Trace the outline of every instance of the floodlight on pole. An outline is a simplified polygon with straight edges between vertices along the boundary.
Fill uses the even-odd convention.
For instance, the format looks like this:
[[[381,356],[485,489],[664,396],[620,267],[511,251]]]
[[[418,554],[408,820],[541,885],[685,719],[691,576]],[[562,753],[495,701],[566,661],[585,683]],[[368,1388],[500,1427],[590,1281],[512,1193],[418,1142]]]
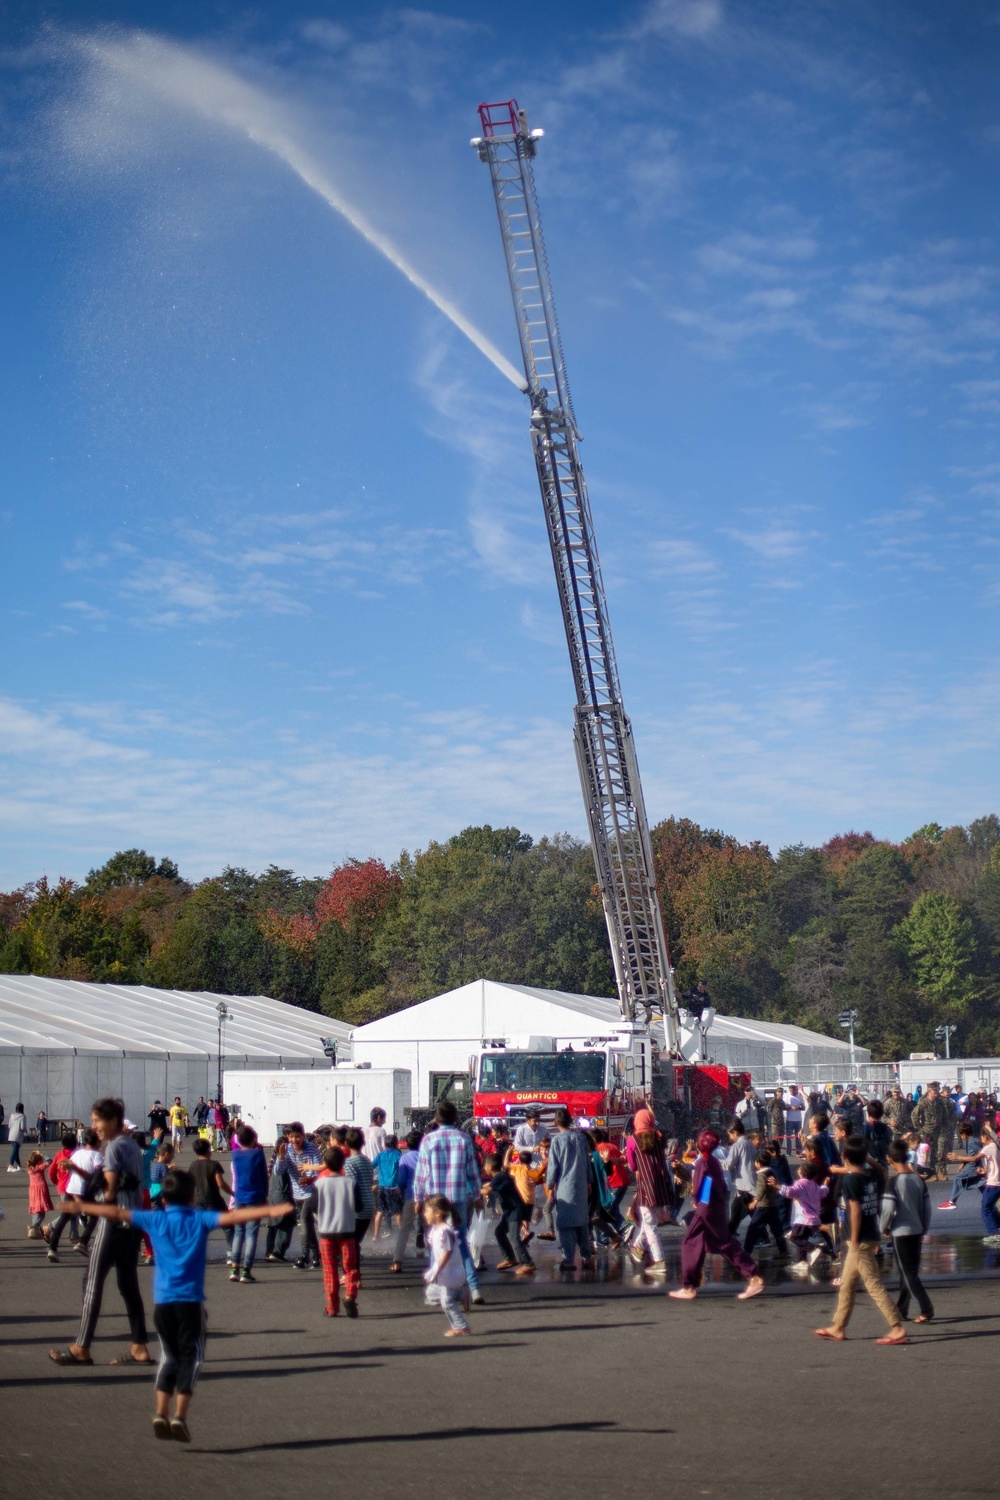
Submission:
[[[232,1013],[224,1001],[220,1000],[215,1007],[218,1020],[218,1039],[217,1043],[218,1065],[217,1090],[217,1102],[221,1105],[223,1101],[222,1060],[222,1040],[224,1023],[233,1018]]]
[[[854,1082],[856,1077],[855,1056],[855,1028],[858,1018],[858,1011],[855,1007],[841,1011],[838,1018],[840,1027],[848,1031],[849,1051],[850,1081]]]
[[[945,1052],[945,1058],[950,1060],[950,1039],[957,1029],[957,1024],[943,1024],[935,1028],[934,1034],[935,1040],[943,1041]]]

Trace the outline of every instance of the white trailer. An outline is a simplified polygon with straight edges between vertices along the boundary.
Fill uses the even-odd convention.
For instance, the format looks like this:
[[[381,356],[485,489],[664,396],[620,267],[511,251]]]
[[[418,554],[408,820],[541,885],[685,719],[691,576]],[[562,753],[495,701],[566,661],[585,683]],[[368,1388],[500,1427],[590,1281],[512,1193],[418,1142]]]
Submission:
[[[919,1084],[925,1089],[930,1082],[936,1081],[954,1088],[958,1087],[961,1092],[980,1091],[991,1092],[1000,1087],[1000,1058],[981,1058],[971,1059],[954,1057],[949,1059],[939,1058],[932,1060],[905,1060],[899,1062],[899,1082],[905,1094]]]
[[[284,1125],[300,1120],[308,1133],[324,1124],[354,1125],[363,1128],[369,1124],[371,1110],[377,1107],[386,1110],[386,1129],[398,1134],[407,1128],[406,1111],[411,1105],[411,1075],[408,1069],[357,1067],[349,1065],[324,1070],[232,1071],[224,1072],[224,1096],[232,1113],[256,1130],[261,1141],[272,1144]]]

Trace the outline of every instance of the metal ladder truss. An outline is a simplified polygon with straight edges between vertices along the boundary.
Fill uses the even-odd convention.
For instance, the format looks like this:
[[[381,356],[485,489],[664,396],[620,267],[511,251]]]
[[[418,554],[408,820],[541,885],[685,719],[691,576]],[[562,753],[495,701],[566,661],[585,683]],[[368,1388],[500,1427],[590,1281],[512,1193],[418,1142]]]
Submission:
[[[649,833],[630,723],[624,711],[586,483],[578,451],[579,433],[572,404],[539,215],[532,165],[540,132],[530,132],[523,112],[514,100],[479,106],[484,134],[472,142],[490,170],[531,405],[531,436],[576,692],[575,727],[576,754],[623,1015],[631,1022],[662,1009],[668,1051],[676,1048],[676,1007],[668,951],[656,889]]]

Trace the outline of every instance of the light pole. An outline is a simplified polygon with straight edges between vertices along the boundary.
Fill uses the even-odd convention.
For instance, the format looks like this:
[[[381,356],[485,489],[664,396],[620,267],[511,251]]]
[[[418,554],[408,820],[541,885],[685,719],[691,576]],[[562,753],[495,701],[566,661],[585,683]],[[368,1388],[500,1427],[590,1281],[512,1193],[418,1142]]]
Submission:
[[[943,1024],[935,1028],[934,1034],[935,1040],[943,1040],[945,1051],[945,1058],[950,1061],[950,1037],[957,1029],[957,1024]]]
[[[850,1008],[839,1012],[839,1026],[848,1031],[849,1048],[850,1082],[856,1081],[855,1054],[855,1026],[858,1019],[858,1012],[856,1008]]]
[[[223,1101],[222,1060],[222,1039],[224,1022],[232,1018],[232,1014],[224,1001],[220,1000],[217,1004],[216,1009],[218,1021],[218,1042],[217,1046],[218,1058],[217,1102],[220,1106]]]

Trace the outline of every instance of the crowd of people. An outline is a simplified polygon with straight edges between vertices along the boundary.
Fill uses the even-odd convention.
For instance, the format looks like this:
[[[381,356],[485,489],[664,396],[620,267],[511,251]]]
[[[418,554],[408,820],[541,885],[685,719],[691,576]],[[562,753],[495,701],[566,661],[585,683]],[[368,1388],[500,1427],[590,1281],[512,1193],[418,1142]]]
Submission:
[[[679,1301],[694,1300],[701,1289],[706,1255],[722,1256],[743,1280],[742,1301],[762,1295],[766,1262],[786,1265],[791,1276],[823,1275],[839,1290],[833,1321],[814,1331],[823,1339],[843,1339],[860,1280],[889,1325],[879,1344],[903,1344],[912,1303],[920,1324],[933,1318],[932,1303],[920,1279],[921,1246],[930,1224],[929,1179],[946,1178],[949,1161],[960,1166],[945,1209],[967,1188],[980,1188],[987,1244],[1000,1247],[1000,1153],[995,1100],[955,1097],[932,1084],[918,1098],[905,1100],[897,1086],[884,1098],[865,1098],[852,1086],[833,1097],[792,1088],[762,1098],[749,1086],[733,1112],[683,1142],[664,1134],[649,1107],[637,1110],[621,1143],[558,1108],[550,1126],[533,1107],[512,1134],[505,1122],[485,1121],[461,1130],[453,1104],[441,1103],[429,1128],[397,1138],[376,1109],[367,1128],[333,1125],[309,1132],[293,1121],[267,1151],[249,1126],[202,1098],[190,1113],[179,1098],[149,1110],[149,1131],[136,1129],[116,1098],[96,1101],[89,1128],[66,1133],[51,1160],[40,1148],[29,1154],[29,1237],[44,1239],[48,1261],[58,1262],[62,1238],[87,1261],[81,1319],[75,1342],[49,1352],[58,1365],[89,1365],[105,1282],[112,1268],[127,1312],[131,1338],[112,1364],[152,1364],[139,1267],[153,1266],[154,1323],[160,1342],[154,1432],[159,1439],[188,1441],[187,1408],[205,1352],[204,1283],[209,1234],[224,1233],[229,1281],[253,1285],[264,1225],[263,1260],[322,1272],[324,1314],[358,1317],[365,1259],[382,1239],[389,1245],[389,1273],[400,1274],[409,1255],[423,1268],[425,1301],[443,1310],[449,1339],[471,1334],[470,1308],[485,1301],[480,1284],[490,1238],[498,1249],[495,1270],[528,1280],[536,1274],[536,1244],[559,1244],[559,1273],[592,1266],[597,1255],[627,1255],[647,1280],[667,1280],[664,1229],[681,1230]],[[882,1273],[890,1246],[900,1283],[893,1301]],[[213,1154],[223,1146],[232,1149],[227,1164]]]

